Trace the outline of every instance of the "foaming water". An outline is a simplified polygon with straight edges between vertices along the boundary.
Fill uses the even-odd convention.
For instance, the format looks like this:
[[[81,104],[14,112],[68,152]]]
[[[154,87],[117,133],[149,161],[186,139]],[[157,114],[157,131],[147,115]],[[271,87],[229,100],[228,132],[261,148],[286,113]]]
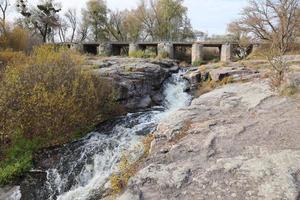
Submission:
[[[165,99],[163,107],[144,112],[129,114],[123,118],[117,119],[112,127],[97,132],[93,132],[83,139],[73,144],[66,145],[63,149],[59,151],[60,157],[59,163],[51,169],[47,170],[47,178],[46,187],[43,192],[43,199],[56,200],[76,200],[99,199],[111,174],[117,170],[118,163],[124,152],[134,152],[137,146],[146,135],[154,131],[159,121],[165,118],[173,112],[189,104],[191,100],[191,96],[184,91],[186,91],[187,83],[182,76],[184,72],[180,72],[172,75],[164,85],[164,93]]]

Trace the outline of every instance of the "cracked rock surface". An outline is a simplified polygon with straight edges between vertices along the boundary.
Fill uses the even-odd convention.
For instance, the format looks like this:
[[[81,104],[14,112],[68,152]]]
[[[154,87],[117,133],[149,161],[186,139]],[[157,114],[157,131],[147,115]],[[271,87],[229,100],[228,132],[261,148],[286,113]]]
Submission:
[[[167,119],[160,123],[155,134],[156,138],[152,145],[150,156],[136,175],[129,180],[128,188],[119,199],[130,199],[134,200],[144,199],[148,200],[167,199],[184,199],[188,200],[213,199],[231,200],[236,199],[270,200],[283,199],[299,199],[300,185],[300,105],[299,100],[279,96],[272,92],[265,81],[256,80],[246,83],[237,83],[225,86],[203,95],[194,100],[190,106],[180,110]]]

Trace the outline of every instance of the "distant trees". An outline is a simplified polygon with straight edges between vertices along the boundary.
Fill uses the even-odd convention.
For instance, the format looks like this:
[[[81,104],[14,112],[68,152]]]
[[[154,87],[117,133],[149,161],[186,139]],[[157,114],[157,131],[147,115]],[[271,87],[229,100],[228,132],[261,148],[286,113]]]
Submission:
[[[187,9],[183,4],[183,0],[142,0],[138,3],[137,8],[130,10],[116,11],[110,10],[107,6],[106,1],[102,0],[89,0],[85,9],[82,9],[80,17],[75,9],[68,9],[65,13],[61,13],[61,7],[53,0],[40,1],[36,6],[29,5],[27,0],[17,0],[17,9],[23,18],[19,19],[17,23],[27,28],[31,33],[31,35],[39,35],[43,42],[52,42],[58,39],[61,42],[69,42],[90,40],[93,41],[105,41],[109,40],[120,41],[166,41],[175,40],[179,41],[186,40],[195,39],[195,34],[193,30],[189,19],[187,16]],[[8,0],[0,0],[0,8],[3,14],[0,17],[0,27],[4,27],[6,8],[8,4]]]
[[[6,30],[6,22],[7,12],[9,5],[9,4],[8,0],[0,0],[0,12],[1,10],[0,15],[0,35],[5,34]]]
[[[53,32],[55,28],[59,27],[59,18],[58,14],[61,10],[57,4],[52,0],[40,1],[40,3],[35,7],[29,7],[28,2],[25,0],[18,0],[16,5],[20,13],[28,20],[27,23],[30,26],[34,29],[39,32],[42,38],[43,42],[47,42],[47,41]]]
[[[136,9],[121,11],[110,11],[103,0],[91,0],[87,2],[87,9],[83,11],[83,19],[84,21],[82,25],[90,24],[92,39],[96,41],[107,40],[112,40],[123,41],[127,40],[131,41],[144,40],[161,40],[165,41],[172,40],[182,40],[194,38],[194,34],[189,20],[187,16],[187,8],[183,6],[183,0],[157,0],[141,1]],[[81,28],[82,31],[87,29]]]
[[[154,33],[153,38],[160,40],[183,40],[189,38],[194,37],[190,23],[190,21],[187,16],[187,8],[183,6],[183,0],[151,0],[150,3],[149,13],[152,13],[154,21],[153,32]]]
[[[252,41],[251,37],[247,31],[243,31],[243,29],[238,21],[233,21],[228,25],[227,29],[230,34],[232,40],[234,41],[238,44],[234,51],[235,55],[236,55],[241,59],[245,59],[251,50],[251,41]]]
[[[11,6],[11,5],[8,0],[0,0],[0,50],[8,48],[10,48],[16,51],[20,51],[25,50],[27,49],[29,36],[28,31],[22,28],[21,26],[9,23],[7,20],[8,11]]]
[[[237,22],[239,26],[239,31],[244,33],[251,34],[255,38],[261,41],[269,42],[276,46],[281,53],[282,54],[286,53],[289,47],[294,40],[295,39],[297,30],[299,30],[299,0],[250,0],[249,5],[245,8],[243,10],[241,19]]]
[[[91,32],[92,32],[92,37],[94,41],[102,41],[107,39],[107,33],[106,35],[107,29],[106,27],[107,23],[107,16],[108,10],[106,4],[104,0],[89,0],[87,3],[87,9],[83,11],[83,19],[85,24],[89,24]]]
[[[78,22],[77,11],[74,9],[67,9],[69,10],[65,13],[65,17],[67,22],[67,27],[68,25],[71,29],[71,33],[70,42],[74,42],[73,41],[75,38],[75,34],[78,26]]]

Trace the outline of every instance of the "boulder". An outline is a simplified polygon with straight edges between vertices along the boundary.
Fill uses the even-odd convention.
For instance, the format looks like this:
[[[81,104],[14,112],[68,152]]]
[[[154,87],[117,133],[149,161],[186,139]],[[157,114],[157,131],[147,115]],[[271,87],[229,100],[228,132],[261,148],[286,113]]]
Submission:
[[[94,60],[89,60],[89,66],[93,66],[93,70],[100,76],[108,79],[112,81],[117,92],[117,100],[123,105],[130,111],[133,111],[141,109],[147,108],[154,105],[158,105],[161,103],[162,89],[162,85],[167,78],[173,73],[177,72],[179,68],[178,64],[172,60],[159,60],[143,59],[139,59],[112,57],[113,58]]]
[[[188,80],[190,84],[191,88],[192,89],[197,87],[201,81],[202,80],[201,71],[200,69],[196,68],[197,69],[191,68],[193,69],[189,69],[187,73],[184,76],[184,78]]]

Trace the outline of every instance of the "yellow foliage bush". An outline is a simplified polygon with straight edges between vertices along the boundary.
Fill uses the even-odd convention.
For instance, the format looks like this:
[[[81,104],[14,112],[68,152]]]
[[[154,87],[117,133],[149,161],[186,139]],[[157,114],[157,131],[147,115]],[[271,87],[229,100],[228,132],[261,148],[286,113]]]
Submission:
[[[2,62],[4,66],[8,65],[12,65],[16,66],[17,65],[21,65],[25,63],[27,59],[26,55],[23,52],[19,51],[14,51],[11,49],[7,49],[3,51],[0,51],[0,62]]]
[[[29,41],[30,37],[28,31],[19,26],[14,26],[10,31],[10,27],[7,28],[7,33],[0,36],[0,47],[1,49],[5,49],[9,48],[14,50],[15,51],[24,51],[28,49],[29,47]]]
[[[100,79],[88,71],[82,70],[81,66],[83,59],[80,55],[70,50],[59,48],[49,45],[45,45],[34,49],[31,56],[26,57],[25,62],[22,56],[10,59],[10,64],[6,68],[0,83],[0,132],[7,134],[10,138],[18,129],[26,138],[47,138],[47,145],[57,144],[71,140],[78,131],[82,131],[100,121],[114,112],[115,108],[114,95],[111,83]],[[20,58],[24,64],[21,65],[13,63],[20,63]]]

